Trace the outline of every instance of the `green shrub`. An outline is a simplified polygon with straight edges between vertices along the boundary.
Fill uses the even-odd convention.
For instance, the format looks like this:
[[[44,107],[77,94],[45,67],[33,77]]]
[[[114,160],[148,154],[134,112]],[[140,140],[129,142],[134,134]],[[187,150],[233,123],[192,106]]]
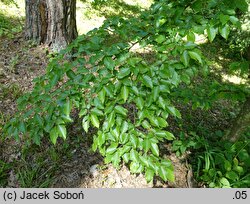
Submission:
[[[173,165],[169,159],[162,158],[159,149],[159,143],[175,140],[175,136],[167,130],[168,124],[167,120],[170,116],[181,119],[181,114],[174,104],[177,87],[192,83],[192,79],[197,75],[206,76],[208,69],[207,61],[195,40],[195,34],[203,34],[207,31],[211,43],[218,34],[227,39],[229,35],[231,25],[239,25],[234,10],[239,6],[225,2],[211,1],[207,4],[202,1],[193,1],[185,0],[173,1],[159,0],[149,10],[142,13],[140,17],[127,20],[118,17],[110,19],[99,29],[94,30],[85,35],[79,37],[53,61],[49,65],[45,75],[36,79],[36,84],[32,92],[26,94],[18,99],[19,112],[5,127],[6,134],[11,135],[18,139],[21,134],[23,139],[30,139],[35,143],[39,145],[42,137],[49,137],[52,143],[56,144],[58,138],[66,139],[67,135],[66,125],[73,121],[71,115],[72,109],[77,109],[84,131],[88,132],[90,127],[95,128],[96,132],[93,136],[92,151],[98,150],[105,158],[106,163],[111,163],[118,168],[122,161],[128,164],[132,173],[145,173],[147,181],[151,181],[155,175],[159,175],[164,181],[174,181]],[[133,51],[138,44],[142,50],[150,51],[151,59],[144,58],[142,54]],[[67,60],[70,56],[71,60]]]

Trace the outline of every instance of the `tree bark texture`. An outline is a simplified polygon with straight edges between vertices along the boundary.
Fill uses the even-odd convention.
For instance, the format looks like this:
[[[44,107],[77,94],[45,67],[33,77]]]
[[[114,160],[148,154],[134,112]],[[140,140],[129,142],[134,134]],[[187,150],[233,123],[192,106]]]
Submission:
[[[239,114],[234,122],[234,123],[231,128],[229,134],[228,133],[224,139],[233,142],[237,141],[250,125],[250,95],[245,102]]]
[[[76,0],[25,0],[26,6],[26,12],[25,35],[26,39],[33,40],[40,44],[46,44],[50,46],[53,51],[59,51],[64,48],[77,37],[76,18]]]

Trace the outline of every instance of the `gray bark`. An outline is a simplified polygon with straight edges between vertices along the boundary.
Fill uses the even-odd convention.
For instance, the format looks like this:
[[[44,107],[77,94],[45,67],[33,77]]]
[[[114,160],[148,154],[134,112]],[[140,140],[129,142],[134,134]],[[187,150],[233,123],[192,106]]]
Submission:
[[[53,51],[59,51],[64,48],[77,37],[76,20],[76,0],[26,0],[26,12],[25,35],[26,39],[35,41],[39,44],[46,44],[50,46]]]

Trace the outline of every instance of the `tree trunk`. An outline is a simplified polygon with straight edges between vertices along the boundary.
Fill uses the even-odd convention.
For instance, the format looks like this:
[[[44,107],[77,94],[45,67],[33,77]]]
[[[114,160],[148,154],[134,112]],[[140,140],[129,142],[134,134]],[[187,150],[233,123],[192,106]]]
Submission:
[[[39,44],[46,44],[51,47],[53,51],[59,51],[64,48],[77,37],[76,20],[76,0],[25,0],[26,6],[26,12],[25,35],[26,39],[35,41]]]
[[[237,141],[250,125],[250,97],[248,97],[240,111],[239,115],[238,115],[236,120],[232,126],[229,132],[224,138],[224,140],[228,140],[232,142],[233,142]]]

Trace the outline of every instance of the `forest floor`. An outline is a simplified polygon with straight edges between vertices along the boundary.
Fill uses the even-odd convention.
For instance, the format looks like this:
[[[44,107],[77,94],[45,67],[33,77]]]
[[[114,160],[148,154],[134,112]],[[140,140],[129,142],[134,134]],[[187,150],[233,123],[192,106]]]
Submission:
[[[192,169],[189,164],[189,152],[180,157],[176,156],[175,152],[172,153],[170,144],[164,144],[162,148],[163,155],[171,160],[174,166],[175,172],[175,183],[164,182],[159,178],[155,178],[153,182],[147,183],[142,174],[135,175],[130,173],[127,167],[124,164],[120,169],[116,169],[111,165],[107,165],[103,163],[103,158],[97,153],[93,153],[90,149],[92,141],[91,136],[91,132],[87,135],[78,127],[80,122],[76,119],[74,123],[69,127],[67,140],[55,146],[51,145],[48,141],[43,141],[41,146],[30,145],[25,141],[17,142],[12,138],[0,139],[0,163],[6,163],[7,175],[5,175],[6,180],[5,187],[69,187],[104,188],[126,188],[130,187],[134,188],[153,187],[203,187],[202,183],[197,183],[194,181]],[[37,46],[31,42],[26,42],[22,31],[17,31],[14,35],[8,36],[4,35],[0,37],[0,135],[1,129],[5,123],[16,111],[16,99],[25,92],[31,91],[34,84],[31,80],[45,73],[46,67],[53,55],[49,52],[48,48],[42,45]],[[204,127],[210,130],[224,130],[228,128],[230,124],[229,115],[224,113],[226,108],[226,113],[235,114],[234,106],[224,101],[217,104],[212,111],[202,111],[198,110],[194,111],[187,106],[177,107],[182,111],[184,119],[187,122],[182,126],[187,126],[191,129],[197,129],[198,125]],[[82,3],[78,5],[79,20],[89,15],[87,23],[79,28],[80,33],[84,33],[96,26],[100,25],[105,18],[114,15],[114,10],[118,10],[116,4],[111,4],[112,9],[108,13],[103,11],[96,13],[90,12],[86,13],[86,9],[90,5]],[[129,15],[138,11],[136,6],[126,4],[127,12],[123,15]],[[175,120],[169,128],[175,131]],[[93,23],[93,15],[100,19]],[[85,15],[80,14],[84,9]],[[217,57],[212,53],[213,57]]]

